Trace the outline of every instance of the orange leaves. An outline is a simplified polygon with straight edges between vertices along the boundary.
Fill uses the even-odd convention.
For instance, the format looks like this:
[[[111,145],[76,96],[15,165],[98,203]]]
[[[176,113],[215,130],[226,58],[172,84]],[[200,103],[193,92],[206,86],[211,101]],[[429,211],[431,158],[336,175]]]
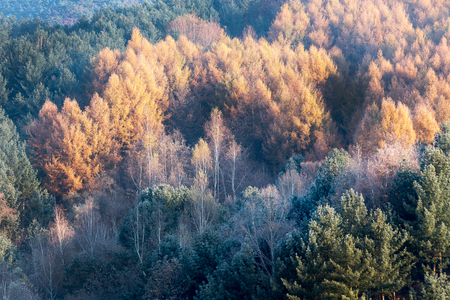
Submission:
[[[381,111],[376,104],[374,104],[367,108],[364,116],[360,123],[355,135],[355,143],[361,146],[363,153],[369,153],[378,149],[383,148],[388,144],[396,142],[400,142],[405,147],[411,146],[416,140],[416,133],[414,129],[411,115],[409,110],[405,105],[400,102],[396,105],[390,98],[382,100]]]
[[[414,124],[414,129],[417,135],[417,139],[424,142],[430,143],[433,141],[435,133],[440,129],[437,123],[433,114],[432,110],[423,105],[415,107],[414,114],[413,122]]]
[[[102,93],[109,78],[112,74],[117,72],[120,60],[120,53],[117,49],[113,51],[108,48],[103,48],[105,49],[101,50],[96,58],[92,59],[91,64],[93,65],[93,69],[91,70],[92,86],[93,90]]]
[[[32,122],[28,128],[28,132],[30,136],[30,143],[34,148],[37,155],[37,165],[48,174],[46,186],[55,194],[64,195],[71,192],[77,192],[82,189],[84,184],[92,181],[105,165],[115,160],[114,155],[110,156],[114,151],[107,132],[100,128],[86,112],[81,111],[76,101],[67,98],[60,113],[54,104],[47,101],[41,111],[38,119]]]

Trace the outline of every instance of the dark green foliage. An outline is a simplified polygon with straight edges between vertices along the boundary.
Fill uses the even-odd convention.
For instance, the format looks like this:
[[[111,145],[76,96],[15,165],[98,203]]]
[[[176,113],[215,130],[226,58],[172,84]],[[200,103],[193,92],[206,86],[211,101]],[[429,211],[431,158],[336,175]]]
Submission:
[[[178,225],[178,220],[180,216],[184,211],[183,209],[186,199],[189,195],[189,190],[184,187],[176,189],[168,185],[160,185],[142,191],[139,203],[131,209],[129,214],[124,219],[119,234],[119,240],[121,245],[132,251],[137,251],[136,246],[136,237],[140,236],[142,245],[140,247],[140,254],[147,258],[155,248],[160,251],[160,246],[166,234],[174,233]],[[172,247],[168,243],[166,246]]]
[[[7,83],[6,81],[0,73],[0,106],[3,106],[7,103],[8,99],[8,94],[9,94],[7,89],[6,88]]]
[[[14,246],[10,239],[3,235],[0,235],[0,263],[4,263],[9,267],[13,267],[17,266],[17,260],[18,260],[16,247]]]
[[[413,221],[415,218],[415,212],[414,214],[415,207],[413,207],[414,199],[415,195],[414,184],[415,181],[419,180],[419,174],[411,168],[407,166],[402,166],[397,172],[392,179],[390,189],[388,193],[388,202],[399,219],[400,224],[403,222]]]
[[[302,164],[305,160],[305,158],[300,154],[301,155],[297,155],[293,154],[286,162],[280,170],[279,172],[279,176],[289,171],[295,171],[299,173],[300,173],[301,169],[301,162]]]
[[[207,277],[215,271],[220,262],[219,249],[222,243],[222,242],[217,232],[207,230],[202,234],[196,237],[190,250],[185,251],[182,259],[183,271],[186,275],[188,279],[188,289],[187,293],[188,297],[192,299],[201,285],[207,283],[208,281]]]
[[[336,210],[328,206],[319,206],[309,225],[308,237],[305,241],[301,251],[290,257],[296,264],[296,277],[292,279],[292,275],[283,281],[290,295],[297,297],[311,299],[357,299],[364,295],[389,295],[406,285],[412,260],[404,246],[408,236],[405,232],[394,229],[387,221],[385,214],[380,210],[368,213],[363,197],[351,190],[342,196],[340,207]]]
[[[152,300],[155,299],[187,299],[185,295],[187,287],[187,282],[185,274],[183,274],[182,266],[177,259],[164,259],[157,262],[149,271],[149,278],[145,288],[145,292],[144,299]]]
[[[5,228],[10,234],[18,229],[19,224],[26,228],[36,218],[42,225],[47,225],[53,213],[54,199],[48,192],[41,189],[36,174],[26,154],[26,144],[20,141],[16,128],[11,120],[6,117],[4,111],[0,109],[0,192],[5,203],[12,211],[6,212],[3,206],[3,216],[0,221]],[[18,218],[14,213],[18,214]]]
[[[437,268],[441,269],[446,267],[450,263],[448,254],[450,249],[450,233],[448,229],[450,225],[450,180],[448,172],[438,174],[434,166],[430,164],[421,171],[420,180],[414,184],[415,190],[417,194],[417,202],[415,203],[415,216],[416,220],[412,222],[409,228],[412,236],[416,252],[421,257],[421,263],[427,266],[426,270],[432,270],[436,272]]]
[[[144,291],[144,278],[145,272],[138,265],[131,263],[132,259],[126,252],[113,253],[109,256],[93,258],[87,255],[83,255],[77,256],[65,270],[64,285],[65,291],[70,294],[75,294],[81,292],[99,297],[98,299],[131,299],[142,298]]]
[[[154,261],[164,259],[176,259],[180,258],[181,254],[181,248],[178,240],[176,236],[172,235],[166,235],[162,240],[158,248],[155,252],[155,256]]]
[[[335,180],[344,169],[350,157],[350,156],[344,149],[334,149],[325,159],[322,165],[316,175],[312,184],[304,195],[297,195],[292,198],[292,209],[291,214],[298,224],[300,224],[308,220],[318,205],[321,204],[327,203],[327,197],[334,192],[334,184]]]
[[[435,138],[435,146],[425,146],[422,150],[422,156],[420,162],[420,171],[419,176],[413,184],[414,192],[408,196],[408,200],[405,205],[403,214],[407,216],[404,220],[403,226],[408,229],[412,238],[411,244],[413,252],[419,260],[419,266],[423,266],[426,271],[435,273],[444,269],[450,264],[450,234],[448,230],[450,223],[450,157],[446,154],[449,142],[448,124],[444,123],[441,127],[441,133],[437,134]]]
[[[446,122],[443,122],[440,127],[440,133],[435,136],[434,142],[434,146],[437,148],[441,149],[444,153],[448,155],[450,150],[450,123]]]
[[[56,201],[55,197],[49,194],[47,190],[45,190],[42,192],[35,190],[28,200],[25,204],[25,207],[21,215],[21,222],[23,227],[28,227],[33,221],[37,221],[42,227],[46,228],[52,220],[53,215],[53,211]]]
[[[296,257],[297,253],[303,253],[305,245],[304,241],[307,240],[307,233],[294,229],[292,232],[288,233],[284,239],[279,243],[276,249],[276,254],[277,260],[274,269],[274,278],[272,284],[272,289],[273,297],[279,299],[283,299],[288,292],[282,280],[289,282],[294,282],[296,279],[296,271],[297,263],[296,259],[291,259]]]
[[[250,300],[256,294],[256,290],[258,283],[258,275],[253,253],[248,245],[243,244],[240,251],[234,256],[231,262],[225,261],[218,265],[216,270],[208,278],[208,283],[200,287],[200,291],[198,294],[198,300],[214,300],[237,299]]]

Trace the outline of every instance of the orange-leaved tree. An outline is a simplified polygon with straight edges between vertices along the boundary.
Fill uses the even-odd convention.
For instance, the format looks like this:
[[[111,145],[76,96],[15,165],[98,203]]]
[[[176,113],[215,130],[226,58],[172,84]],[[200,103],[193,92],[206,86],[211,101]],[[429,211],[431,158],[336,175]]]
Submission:
[[[39,118],[35,120],[28,126],[27,131],[29,135],[29,143],[34,148],[36,165],[48,175],[44,181],[48,189],[56,195],[65,195],[77,192],[83,188],[84,184],[92,182],[96,176],[100,172],[110,163],[116,160],[115,150],[109,132],[104,131],[87,113],[82,111],[75,100],[67,98],[60,112],[51,101],[46,101],[39,114]]]

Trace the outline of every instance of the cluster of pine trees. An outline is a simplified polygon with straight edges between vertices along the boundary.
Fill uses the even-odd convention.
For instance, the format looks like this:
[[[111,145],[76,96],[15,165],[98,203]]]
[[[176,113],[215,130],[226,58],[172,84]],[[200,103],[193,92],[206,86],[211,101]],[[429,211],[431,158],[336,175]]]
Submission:
[[[167,0],[117,8],[106,8],[68,28],[35,20],[0,19],[0,240],[0,294],[6,299],[430,299],[450,298],[450,196],[450,88],[448,49],[450,4],[440,1],[286,1],[171,1]]]

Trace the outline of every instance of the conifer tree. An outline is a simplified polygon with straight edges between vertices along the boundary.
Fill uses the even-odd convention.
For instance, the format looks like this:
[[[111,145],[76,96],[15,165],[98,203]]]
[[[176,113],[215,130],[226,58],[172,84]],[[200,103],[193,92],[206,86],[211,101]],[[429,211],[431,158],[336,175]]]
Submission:
[[[409,274],[412,260],[404,246],[408,236],[406,232],[394,229],[387,221],[385,214],[380,210],[369,213],[366,207],[362,196],[351,190],[342,195],[340,206],[336,210],[327,205],[318,207],[316,212],[309,225],[308,236],[300,252],[291,256],[292,260],[297,262],[297,278],[283,281],[292,299],[320,299],[325,297],[331,299],[358,299],[366,295],[379,295],[383,298],[387,295],[391,295],[406,285],[406,278]]]
[[[446,274],[435,275],[427,273],[424,278],[424,282],[418,294],[414,292],[410,295],[411,300],[439,300],[448,299],[450,296],[450,282]]]
[[[322,165],[316,175],[313,182],[304,195],[294,195],[291,200],[292,202],[292,209],[291,214],[299,224],[309,220],[313,213],[316,207],[327,202],[327,196],[334,194],[334,184],[336,179],[346,166],[351,156],[344,149],[334,149],[325,159]]]
[[[19,226],[19,220],[22,226],[28,226],[35,218],[41,220],[48,220],[52,213],[54,200],[46,191],[43,191],[37,178],[36,172],[33,168],[26,154],[26,144],[20,140],[15,126],[11,120],[5,116],[5,112],[0,109],[0,191],[3,200],[9,208],[18,212],[20,219],[14,218],[15,226]],[[35,202],[39,199],[38,203]]]
[[[208,283],[200,287],[198,300],[215,300],[236,299],[251,300],[256,293],[258,284],[258,273],[253,253],[248,245],[242,244],[240,251],[234,255],[233,259],[229,262],[225,261],[218,265],[216,270],[212,274],[208,276]]]
[[[438,170],[431,164],[424,167],[420,174],[420,180],[413,185],[417,194],[415,206],[415,212],[416,220],[411,224],[410,231],[413,238],[414,245],[422,263],[427,271],[431,271],[434,275],[449,265],[450,237],[450,233],[448,229],[450,225],[450,185],[448,171],[438,173]]]

